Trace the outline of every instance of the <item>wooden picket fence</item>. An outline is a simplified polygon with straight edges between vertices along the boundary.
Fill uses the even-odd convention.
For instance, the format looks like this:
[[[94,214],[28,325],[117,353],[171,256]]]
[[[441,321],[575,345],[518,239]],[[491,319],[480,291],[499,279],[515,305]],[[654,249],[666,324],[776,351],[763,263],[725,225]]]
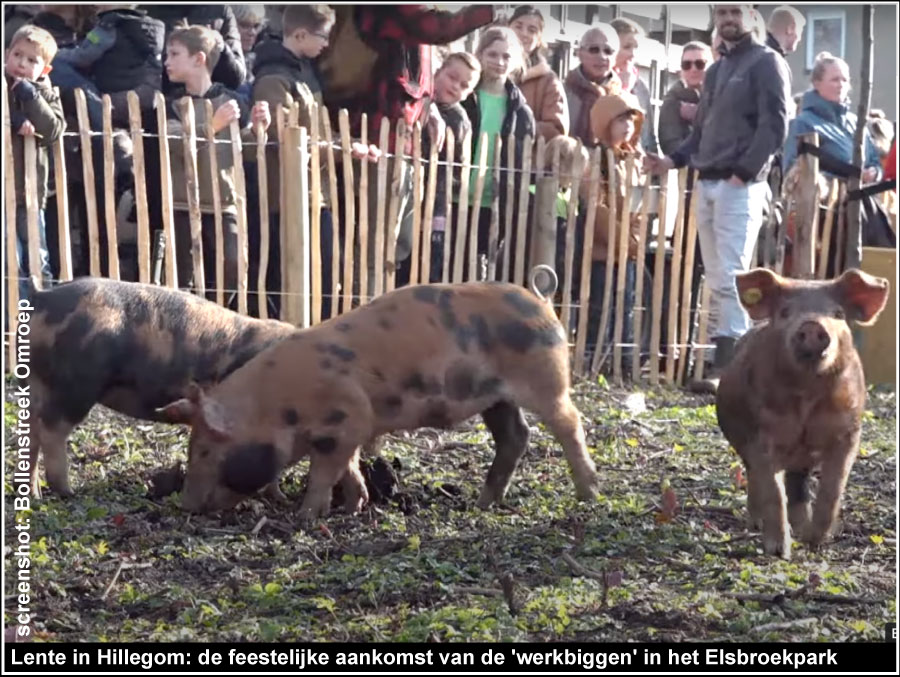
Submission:
[[[312,108],[309,129],[298,126],[300,107],[276,112],[268,134],[268,144],[277,143],[280,168],[281,262],[269,261],[266,134],[256,129],[260,206],[259,294],[281,294],[281,319],[302,327],[320,323],[324,297],[334,317],[395,288],[396,281],[395,235],[385,225],[396,222],[401,199],[401,163],[390,164],[390,122],[383,119],[377,143],[382,152],[375,171],[378,198],[375,223],[368,223],[368,173],[352,160],[348,112],[338,112],[338,136],[333,135],[327,109]],[[556,305],[564,327],[574,326],[573,368],[576,375],[594,375],[606,367],[616,384],[626,379],[682,385],[693,361],[694,377],[702,377],[711,294],[705,284],[699,285],[699,299],[693,299],[697,200],[687,200],[688,169],[677,171],[677,195],[671,195],[665,176],[656,194],[646,187],[639,215],[640,233],[639,252],[645,252],[655,237],[650,308],[644,307],[645,255],[638,256],[632,334],[636,345],[624,345],[625,264],[628,253],[629,210],[615,214],[615,178],[607,186],[613,211],[609,223],[610,256],[618,265],[607,266],[599,335],[591,362],[585,359],[594,228],[585,228],[582,260],[576,261],[576,199],[570,200],[566,224],[565,268]],[[395,125],[396,148],[410,147],[413,184],[413,225],[410,284],[428,283],[431,264],[430,248],[435,206],[442,199],[447,217],[441,281],[460,282],[477,278],[476,245],[480,203],[489,171],[496,187],[491,208],[488,278],[527,285],[530,268],[539,263],[553,264],[557,231],[555,203],[561,178],[559,156],[547,158],[545,139],[525,139],[519,176],[536,180],[533,208],[529,210],[531,180],[522,180],[514,197],[516,173],[499,168],[504,151],[513,167],[517,140],[496,138],[494,167],[487,165],[487,134],[483,136],[480,157],[472,159],[472,138],[454,139],[449,129],[446,141],[446,164],[460,169],[459,196],[468,196],[472,170],[475,178],[471,211],[467,199],[455,201],[449,176],[444,195],[437,195],[438,153],[434,145],[424,158],[421,127],[407,129],[402,120]],[[218,169],[212,128],[195,129],[192,103],[186,100],[182,138],[192,244],[194,293],[204,294],[204,267],[197,169],[197,138],[207,139],[213,178]],[[137,96],[131,92],[129,102],[137,224],[138,282],[151,283],[151,225],[148,212],[143,127]],[[25,171],[29,269],[39,271],[34,137],[25,138],[25,167],[14,167],[11,146],[6,143],[6,215],[9,226],[15,222],[14,171]],[[84,94],[78,90],[76,100],[90,255],[90,275],[100,275],[100,243],[91,136]],[[237,200],[238,252],[237,296],[239,313],[248,313],[247,192],[243,168],[241,138],[236,120],[230,130]],[[113,173],[112,131],[109,98],[104,96],[103,137],[104,208],[108,249],[108,276],[120,278]],[[65,160],[61,138],[51,148],[55,173],[60,280],[73,279]],[[165,286],[178,288],[169,143],[159,143],[162,196],[162,229],[165,233]],[[586,223],[593,223],[601,184],[601,149],[591,151],[587,173],[581,163],[580,141],[570,195],[578,196],[583,175],[590,181]],[[320,200],[326,190],[333,209],[332,289],[322,289]],[[7,227],[8,333],[15,335],[19,279],[14,227]],[[222,217],[217,180],[212,181],[216,235],[216,301],[225,304]],[[496,256],[501,218],[507,234],[516,231],[516,251]],[[266,290],[266,266],[281,265],[282,289]],[[505,174],[510,208],[501,215],[498,200],[501,174]],[[156,100],[157,129],[166,130],[166,110],[161,93]],[[374,280],[368,280],[368,238],[374,237]],[[343,195],[344,239],[339,243],[338,201]],[[577,303],[573,301],[574,265],[582,271]],[[603,340],[615,298],[612,344]],[[650,323],[649,354],[641,352],[641,335]],[[5,87],[3,105],[4,132],[10,133]],[[623,365],[622,348],[631,348],[631,365]],[[9,342],[9,364],[15,364],[14,341]],[[625,186],[625,205],[631,205],[631,186]],[[840,192],[827,204],[833,215]],[[206,102],[206,121],[213,119],[210,102]],[[266,318],[266,303],[259,302],[259,313]],[[674,221],[668,229],[666,215],[674,211]],[[767,242],[778,243],[780,238],[769,232]],[[667,201],[676,200],[677,210],[667,209]],[[526,253],[526,231],[533,245]],[[627,159],[630,177],[635,157]],[[666,345],[659,344],[665,326]],[[468,241],[470,257],[463,261]],[[671,252],[667,275],[666,252]]]

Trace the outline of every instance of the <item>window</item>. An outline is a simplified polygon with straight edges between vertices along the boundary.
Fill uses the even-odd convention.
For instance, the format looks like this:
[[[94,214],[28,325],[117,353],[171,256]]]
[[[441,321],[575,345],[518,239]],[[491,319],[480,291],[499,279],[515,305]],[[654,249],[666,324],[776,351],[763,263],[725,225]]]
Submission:
[[[806,56],[806,70],[811,71],[815,64],[815,56],[824,51],[830,52],[834,56],[845,59],[846,10],[832,10],[831,9],[810,11],[807,17],[808,21],[805,31],[807,41]]]

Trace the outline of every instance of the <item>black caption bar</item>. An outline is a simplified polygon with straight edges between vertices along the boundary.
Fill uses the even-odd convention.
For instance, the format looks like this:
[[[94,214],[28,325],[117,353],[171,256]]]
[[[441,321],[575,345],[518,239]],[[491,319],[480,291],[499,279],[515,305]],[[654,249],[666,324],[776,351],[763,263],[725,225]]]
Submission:
[[[470,672],[498,669],[520,672],[707,672],[727,670],[741,672],[848,672],[865,667],[866,673],[897,672],[897,643],[849,644],[680,644],[676,645],[607,643],[585,644],[328,644],[55,644],[6,643],[4,673],[58,672],[127,673],[172,672],[344,672],[350,670],[391,673],[427,670],[431,672]]]

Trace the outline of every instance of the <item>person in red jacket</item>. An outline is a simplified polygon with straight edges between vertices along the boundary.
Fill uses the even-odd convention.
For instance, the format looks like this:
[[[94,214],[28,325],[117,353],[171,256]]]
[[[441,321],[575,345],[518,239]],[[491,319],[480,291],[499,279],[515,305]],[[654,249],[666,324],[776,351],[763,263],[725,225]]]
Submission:
[[[493,21],[495,12],[490,5],[473,5],[456,12],[428,9],[424,4],[387,6],[369,5],[335,5],[336,20],[327,49],[318,60],[324,99],[334,122],[341,107],[348,110],[352,136],[358,139],[361,131],[362,114],[366,113],[368,148],[354,143],[353,156],[375,162],[380,152],[372,144],[378,142],[382,118],[391,121],[390,150],[411,153],[411,146],[395,150],[395,133],[397,122],[403,120],[409,130],[419,121],[425,134],[430,134],[440,151],[443,144],[445,126],[433,98],[432,45],[448,44]],[[409,262],[412,238],[412,174],[408,162],[402,161],[402,174],[400,192],[401,203],[396,223],[386,223],[385,230],[389,240],[396,235],[395,262]],[[375,164],[369,164],[369,225],[376,224],[376,208],[380,199]],[[370,233],[367,261],[369,285],[374,285],[374,233]],[[408,265],[398,265],[397,286],[403,284],[408,273]],[[372,288],[360,292],[360,297],[368,297]],[[388,176],[393,176],[393,159],[388,168]]]
[[[889,151],[883,160],[884,180],[896,180],[896,138],[892,143]]]

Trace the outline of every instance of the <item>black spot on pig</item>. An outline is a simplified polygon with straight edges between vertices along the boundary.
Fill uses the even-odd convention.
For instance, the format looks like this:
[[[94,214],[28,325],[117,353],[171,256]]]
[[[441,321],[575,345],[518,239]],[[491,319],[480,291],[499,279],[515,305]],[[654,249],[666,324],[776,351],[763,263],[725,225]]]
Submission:
[[[441,323],[447,330],[452,331],[459,325],[458,321],[452,306],[453,291],[445,290],[440,292],[438,303]]]
[[[327,346],[327,349],[330,354],[345,362],[350,362],[356,358],[356,353],[352,350],[333,343]]]
[[[319,364],[320,368],[324,370],[328,370],[332,368],[333,364],[330,360],[326,359],[323,359]]]
[[[337,440],[333,437],[327,436],[325,437],[318,437],[310,439],[310,443],[313,448],[320,453],[325,454],[330,454],[337,448]]]
[[[336,330],[342,333],[347,333],[351,331],[352,327],[351,323],[345,322],[340,322],[336,324]]]
[[[387,331],[393,330],[393,325],[388,318],[384,317],[380,317],[378,321],[378,326]]]
[[[551,347],[560,343],[562,339],[557,328],[553,326],[534,328],[521,321],[511,321],[500,324],[497,328],[497,333],[500,340],[507,347],[517,352],[526,352],[535,346]]]
[[[500,378],[490,377],[479,382],[475,390],[474,395],[476,398],[485,397],[497,393],[502,385],[502,381]]]
[[[314,343],[314,347],[317,352],[323,353],[327,353],[328,351],[328,345],[324,343],[320,342]]]
[[[292,408],[287,408],[282,411],[282,419],[286,425],[293,426],[297,425],[299,421],[299,416],[296,410]]]
[[[516,291],[509,291],[503,295],[503,300],[515,309],[518,313],[524,317],[529,318],[537,316],[541,311],[541,306],[537,303],[529,298],[523,293]]]
[[[446,393],[451,400],[462,401],[470,398],[475,391],[476,375],[474,368],[470,363],[463,361],[458,361],[448,368],[445,375]]]
[[[388,395],[383,397],[376,397],[372,403],[374,411],[379,418],[392,418],[397,416],[400,412],[403,405],[402,398],[397,395]]]
[[[470,316],[470,324],[474,329],[479,348],[488,353],[493,347],[493,341],[488,324],[484,317],[479,314],[474,314]]]
[[[278,471],[276,450],[273,445],[256,443],[243,445],[236,447],[228,454],[222,467],[222,480],[224,485],[231,490],[241,494],[248,495],[253,493],[275,480]]]
[[[443,389],[440,383],[435,378],[424,378],[420,372],[414,372],[401,383],[401,387],[407,390],[413,391],[421,395],[429,395],[440,394]]]
[[[372,372],[373,376],[379,381],[384,382],[385,378],[384,374],[378,369],[376,368],[372,370]]]
[[[269,359],[264,363],[267,368],[273,368],[277,365],[276,364],[275,360]]]
[[[450,418],[447,405],[443,400],[436,400],[428,403],[420,423],[421,427],[446,428],[451,426],[453,422]]]
[[[61,285],[48,292],[42,292],[35,295],[33,302],[35,313],[42,313],[47,324],[51,326],[60,324],[76,310],[81,300],[86,297],[94,286],[90,279],[86,278]]]
[[[431,326],[436,327],[438,326],[437,320],[433,317],[429,316],[431,317],[428,317],[428,322]]]
[[[340,423],[346,419],[347,415],[343,410],[335,409],[330,412],[322,421],[327,425],[335,425]]]
[[[422,285],[423,286],[416,286],[413,291],[413,298],[421,302],[435,305],[438,301],[438,291],[435,287]]]

